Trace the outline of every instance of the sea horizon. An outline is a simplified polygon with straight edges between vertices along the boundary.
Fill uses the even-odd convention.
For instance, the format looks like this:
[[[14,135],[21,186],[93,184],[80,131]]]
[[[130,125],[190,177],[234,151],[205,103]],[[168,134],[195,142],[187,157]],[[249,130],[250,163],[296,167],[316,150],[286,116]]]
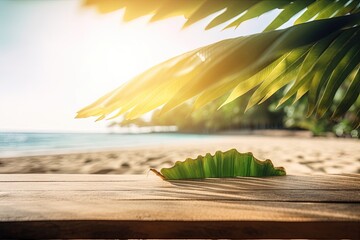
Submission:
[[[137,147],[157,145],[163,145],[202,138],[210,138],[210,135],[200,134],[193,134],[173,132],[118,133],[114,132],[103,133],[99,132],[86,133],[82,132],[52,132],[24,131],[2,131],[0,134],[0,158],[53,154],[64,154],[77,152],[107,150],[131,147]]]

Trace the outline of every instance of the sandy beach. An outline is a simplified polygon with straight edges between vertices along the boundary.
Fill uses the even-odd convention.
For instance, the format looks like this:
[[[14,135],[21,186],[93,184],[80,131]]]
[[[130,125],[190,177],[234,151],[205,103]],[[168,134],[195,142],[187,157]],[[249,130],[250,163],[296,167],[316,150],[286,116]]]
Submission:
[[[252,152],[254,156],[262,160],[271,159],[275,166],[284,166],[288,174],[294,175],[299,174],[327,174],[360,173],[360,142],[356,139],[322,138],[278,136],[217,136],[216,138],[195,140],[178,143],[171,143],[154,146],[121,148],[94,152],[85,152],[31,156],[4,158],[0,158],[0,173],[67,173],[100,174],[147,174],[150,168],[159,169],[172,166],[174,162],[183,160],[188,157],[193,158],[208,152],[213,153],[217,150],[225,151],[234,148],[241,152]]]

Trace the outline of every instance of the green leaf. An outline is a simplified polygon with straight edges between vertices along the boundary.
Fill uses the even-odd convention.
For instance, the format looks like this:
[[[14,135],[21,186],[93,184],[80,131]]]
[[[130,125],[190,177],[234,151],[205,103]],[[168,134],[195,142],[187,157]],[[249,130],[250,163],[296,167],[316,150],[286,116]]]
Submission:
[[[353,126],[355,126],[355,129],[359,129],[360,127],[360,109],[359,109],[356,114],[356,117],[353,122]],[[360,99],[360,97],[357,98]]]
[[[327,37],[316,43],[311,47],[302,64],[299,71],[295,81],[293,85],[287,92],[284,97],[280,100],[277,106],[278,107],[284,103],[295,94],[296,94],[295,102],[301,98],[308,91],[310,87],[310,83],[316,70],[314,72],[313,70],[321,55],[328,47],[335,37],[339,35],[339,32],[334,32],[336,33],[331,34]]]
[[[353,78],[349,86],[345,95],[338,106],[333,115],[332,118],[338,118],[346,113],[359,97],[360,89],[360,69],[359,68],[354,72],[357,74],[351,74],[347,77],[349,78]]]
[[[226,7],[226,11],[213,19],[204,29],[208,30],[217,26],[243,13],[249,8],[258,2],[259,1],[253,0],[255,1],[233,1],[223,6]]]
[[[258,104],[260,104],[267,100],[269,98],[279,90],[287,84],[294,80],[296,76],[299,69],[296,65],[295,67],[294,65],[295,69],[286,74],[284,75],[286,76],[279,77],[269,85],[267,91],[264,93],[266,94],[261,100]],[[300,88],[298,91],[299,92]]]
[[[299,89],[305,88],[304,86],[310,82],[312,78],[312,75],[309,74],[302,78],[298,81],[295,81],[293,85],[291,87],[286,93],[284,97],[282,97],[278,104],[276,108],[278,108],[287,101],[295,94],[299,91],[301,90]]]
[[[290,4],[286,5],[281,13],[268,25],[264,31],[274,30],[281,26],[289,20],[296,14],[299,12],[314,1],[315,0],[297,0]]]
[[[311,73],[314,67],[318,61],[323,52],[327,49],[329,45],[334,39],[336,37],[339,35],[339,32],[334,32],[336,33],[331,34],[327,37],[316,43],[311,47],[309,51],[300,68],[296,81],[300,81],[300,79],[307,75]]]
[[[266,67],[262,69],[258,72],[249,78],[245,77],[236,77],[230,82],[224,84],[220,86],[217,86],[201,94],[194,104],[196,109],[217,98],[216,96],[223,95],[232,89],[233,89],[231,93],[220,107],[220,108],[229,103],[233,101],[237,98],[243,95],[260,84],[276,67],[276,66],[280,64],[285,57],[285,56],[280,58]]]
[[[337,65],[342,58],[352,46],[352,44],[356,42],[357,28],[346,29],[339,37],[337,37],[320,57],[313,69],[315,73],[313,78],[311,84],[309,91],[308,110],[307,116],[311,115],[315,109],[318,102],[320,92],[321,88],[329,77],[333,70]]]
[[[227,77],[230,75],[238,73],[243,74],[250,72],[252,76],[258,69],[264,65],[264,62],[272,61],[279,55],[275,52],[267,54],[266,57],[260,57],[278,37],[282,35],[281,31],[273,32],[269,32],[260,39],[256,34],[245,38],[233,39],[237,44],[232,46],[230,51],[226,51],[227,46],[217,49],[218,57],[214,56],[210,56],[211,61],[206,64],[206,60],[203,70],[186,85],[178,91],[170,101],[166,103],[161,111],[166,112],[187,100],[197,95],[204,90]],[[240,60],[239,62],[240,57],[245,55],[247,57]],[[239,73],[242,69],[245,73]]]
[[[337,13],[334,16],[334,17],[341,16],[348,14],[352,14],[358,12],[360,5],[358,1],[359,0],[352,0],[351,2],[346,5],[346,6],[341,9],[339,9]]]
[[[330,4],[334,1],[331,0],[318,0],[308,6],[306,10],[295,22],[295,24],[298,24],[306,22],[315,16]]]
[[[343,82],[350,73],[356,68],[360,61],[360,49],[356,46],[352,47],[337,65],[335,69],[332,73],[326,85],[318,105],[317,112],[319,117],[322,117],[328,109],[332,104],[335,94]]]
[[[307,81],[299,87],[296,93],[296,96],[293,103],[297,102],[300,98],[308,92],[310,87],[310,81]]]
[[[224,5],[228,5],[231,4],[231,0],[227,0],[217,1],[207,0],[194,12],[189,16],[187,20],[183,26],[183,28],[187,27],[208,16],[223,9],[227,7]]]
[[[181,69],[181,66],[186,65],[196,65],[202,61],[198,58],[188,58],[189,55],[193,55],[193,52],[189,52],[188,54],[184,54],[166,61],[159,65],[153,67],[136,77],[131,81],[121,86],[98,100],[94,103],[78,112],[78,117],[85,117],[90,115],[97,116],[100,114],[109,114],[119,108],[119,113],[115,115],[120,115],[135,107],[138,103],[151,94],[157,94],[159,91],[163,94],[167,94],[162,89],[170,87],[180,87],[180,85],[170,76],[177,75],[184,77],[185,73],[181,74],[176,70]],[[197,72],[193,71],[193,75]],[[157,75],[157,78],[152,78]]]
[[[282,176],[286,175],[285,169],[281,167],[274,167],[271,160],[260,161],[253,156],[252,153],[240,153],[235,149],[231,149],[231,150],[224,152],[217,151],[214,155],[208,153],[204,156],[199,156],[195,159],[189,158],[182,162],[178,161],[173,167],[161,169],[160,173],[154,169],[150,169],[159,176],[166,180],[194,179],[213,178],[222,178],[245,177],[255,177],[278,176]]]
[[[273,1],[269,0],[267,1],[261,1],[250,8],[248,10],[245,14],[242,15],[238,18],[224,28],[237,27],[245,21],[259,16],[274,9],[279,8],[283,6],[288,3],[288,1],[280,0]]]
[[[254,93],[250,99],[248,104],[246,110],[252,107],[268,94],[272,86],[281,80],[283,80],[286,75],[295,71],[297,72],[299,66],[302,62],[307,52],[307,48],[303,49],[300,49],[292,51],[281,63],[276,66],[273,70],[266,78],[259,87]],[[284,79],[288,82],[287,78]],[[291,74],[295,76],[297,75]]]
[[[333,15],[340,9],[349,1],[347,0],[340,0],[331,3],[322,10],[321,10],[316,18],[315,18],[316,20],[321,19],[325,19],[331,17]]]
[[[183,1],[179,2],[180,1],[164,1],[157,10],[156,12],[150,20],[150,22],[152,22],[165,19],[170,17],[182,15],[186,18],[187,18],[192,15],[192,13],[196,11],[205,1],[206,0],[190,0],[192,1],[187,0]],[[148,3],[154,6],[159,5],[151,1],[145,1]],[[138,9],[142,9],[142,5],[141,7],[138,7]]]

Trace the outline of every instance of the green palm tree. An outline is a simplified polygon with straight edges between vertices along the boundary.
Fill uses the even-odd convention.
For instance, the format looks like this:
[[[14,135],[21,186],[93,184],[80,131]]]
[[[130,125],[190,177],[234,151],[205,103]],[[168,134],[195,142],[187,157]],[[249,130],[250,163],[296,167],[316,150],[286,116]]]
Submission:
[[[206,30],[230,21],[225,28],[237,27],[243,22],[275,9],[282,10],[266,28],[262,33],[224,40],[177,56],[153,67],[79,111],[77,117],[97,116],[100,120],[111,114],[115,116],[126,115],[128,119],[136,118],[149,111],[162,106],[162,112],[166,112],[190,99],[194,99],[193,109],[196,110],[221,97],[226,99],[220,107],[242,96],[249,91],[253,92],[246,109],[264,102],[276,93],[281,92],[282,97],[277,106],[294,103],[302,98],[307,100],[307,115],[321,117],[325,115],[337,118],[343,117],[351,107],[360,109],[360,63],[360,15],[359,11],[360,5],[358,0],[229,0],[184,0],[180,1],[168,0],[111,0],[106,1],[96,0],[86,0],[85,5],[96,6],[100,13],[110,12],[125,7],[124,20],[128,21],[149,14],[153,14],[150,22],[182,14],[187,20],[183,26],[186,27],[217,12],[216,18],[210,19]],[[276,30],[295,15],[298,16],[293,27]],[[333,101],[340,89],[345,92],[337,103]],[[359,125],[358,117],[355,125]]]

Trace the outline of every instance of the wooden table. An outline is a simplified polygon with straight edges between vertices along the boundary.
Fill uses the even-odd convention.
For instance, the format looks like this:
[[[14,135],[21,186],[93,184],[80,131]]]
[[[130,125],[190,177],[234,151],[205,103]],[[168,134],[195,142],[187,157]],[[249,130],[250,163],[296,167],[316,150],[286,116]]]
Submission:
[[[166,182],[153,175],[83,175],[51,174],[1,174],[0,179],[0,238],[7,238],[319,238],[345,238],[360,239],[360,175],[293,176],[262,178],[212,179],[193,181],[176,181]]]

